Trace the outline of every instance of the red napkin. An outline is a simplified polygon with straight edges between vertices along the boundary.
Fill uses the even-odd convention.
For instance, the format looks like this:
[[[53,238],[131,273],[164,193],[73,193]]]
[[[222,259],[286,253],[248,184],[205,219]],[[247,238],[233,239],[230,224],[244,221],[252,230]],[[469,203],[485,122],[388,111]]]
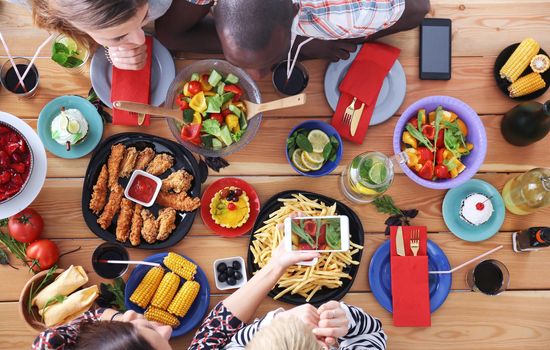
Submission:
[[[406,256],[398,256],[396,250],[396,235],[397,227],[391,227],[390,245],[391,257],[391,277],[393,308],[393,318],[395,326],[412,327],[427,327],[431,326],[431,321],[428,273],[428,257],[426,253],[427,241],[427,236],[426,227],[417,227],[403,226],[403,237]],[[420,248],[416,257],[413,254],[410,248],[410,233],[412,229],[420,229]]]
[[[337,130],[341,137],[356,143],[362,144],[369,125],[380,90],[384,79],[399,55],[400,50],[389,45],[378,43],[365,43],[354,60],[339,87],[341,93],[335,113],[332,119],[332,124]],[[342,120],[346,109],[351,103],[354,96],[358,98],[355,104],[356,109],[360,108],[363,102],[365,105],[355,136],[352,137],[350,131],[350,125],[343,125]]]
[[[112,71],[111,96],[111,102],[119,100],[150,104],[150,84],[153,40],[151,36],[146,36],[147,54],[147,61],[144,67],[140,70],[125,70],[119,69],[113,66]],[[137,114],[116,109],[113,109],[113,125],[121,125],[138,126]],[[150,122],[149,114],[146,117],[143,125],[149,126]]]

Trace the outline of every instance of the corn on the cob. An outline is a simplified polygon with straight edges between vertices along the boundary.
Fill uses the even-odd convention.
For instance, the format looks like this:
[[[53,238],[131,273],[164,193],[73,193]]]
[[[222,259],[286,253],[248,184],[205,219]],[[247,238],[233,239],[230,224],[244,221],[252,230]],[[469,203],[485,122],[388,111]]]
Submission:
[[[543,73],[550,68],[550,58],[544,54],[540,54],[533,57],[531,61],[530,66],[533,71],[537,73]]]
[[[543,88],[547,85],[539,73],[535,73],[533,72],[519,79],[513,83],[508,87],[510,97],[517,97],[526,95]]]
[[[501,68],[500,73],[501,78],[505,78],[512,83],[516,81],[519,77],[529,65],[532,58],[537,54],[540,49],[540,45],[533,38],[528,38],[523,40],[520,44],[514,51],[503,67]]]
[[[171,302],[179,287],[180,279],[176,274],[169,272],[164,275],[164,276],[158,288],[155,293],[151,302],[151,305],[161,309],[166,310]]]
[[[139,306],[145,309],[149,304],[152,298],[159,286],[164,275],[164,268],[160,267],[154,267],[149,270],[144,277],[130,297],[130,301]]]
[[[147,320],[161,323],[172,327],[177,328],[180,324],[179,320],[173,315],[164,310],[151,306],[145,311],[144,315]]]
[[[192,305],[195,299],[198,294],[200,287],[199,283],[195,281],[186,281],[180,289],[170,304],[167,311],[174,315],[181,317],[184,317]]]
[[[197,266],[178,254],[171,252],[170,251],[163,261],[164,265],[169,268],[173,272],[187,280],[193,280],[197,270]]]

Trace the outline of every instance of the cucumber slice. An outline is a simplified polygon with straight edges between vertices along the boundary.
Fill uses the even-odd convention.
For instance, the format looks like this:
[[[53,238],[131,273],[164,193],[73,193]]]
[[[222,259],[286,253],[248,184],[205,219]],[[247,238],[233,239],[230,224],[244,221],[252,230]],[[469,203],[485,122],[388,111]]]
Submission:
[[[239,78],[231,73],[229,73],[226,78],[225,81],[226,83],[233,84],[237,84],[239,82]]]
[[[220,82],[217,86],[217,94],[222,95],[224,94],[224,90],[225,84],[224,82]]]
[[[216,86],[222,79],[223,78],[222,75],[215,70],[213,69],[208,79],[208,83],[212,86]]]
[[[220,138],[223,143],[227,146],[231,145],[233,142],[233,140],[231,136],[231,133],[227,125],[224,125],[221,129]]]
[[[212,147],[214,150],[218,150],[222,148],[223,146],[222,142],[219,140],[215,138],[213,138],[212,141]]]
[[[236,115],[237,115],[240,119],[242,112],[239,108],[234,105],[230,104],[229,107],[228,107],[231,112]]]
[[[190,81],[199,81],[200,79],[200,75],[197,73],[193,73],[191,76]]]

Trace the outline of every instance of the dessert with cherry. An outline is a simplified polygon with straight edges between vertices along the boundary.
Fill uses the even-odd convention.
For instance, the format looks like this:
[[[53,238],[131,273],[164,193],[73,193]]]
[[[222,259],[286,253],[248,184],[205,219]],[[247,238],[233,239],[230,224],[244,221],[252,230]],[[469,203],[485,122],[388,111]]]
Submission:
[[[210,214],[215,223],[226,228],[237,228],[242,226],[248,221],[250,214],[250,203],[249,198],[246,193],[240,188],[234,186],[230,186],[222,189],[215,194],[210,203]]]

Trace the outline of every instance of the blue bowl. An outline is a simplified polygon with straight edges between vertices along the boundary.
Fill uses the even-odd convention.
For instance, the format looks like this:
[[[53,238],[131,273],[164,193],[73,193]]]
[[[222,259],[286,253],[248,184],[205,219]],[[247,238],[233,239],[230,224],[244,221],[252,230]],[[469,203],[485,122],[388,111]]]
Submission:
[[[295,167],[291,159],[291,155],[288,154],[288,150],[285,142],[285,153],[288,162],[296,172],[302,175],[310,177],[318,177],[326,175],[332,172],[338,165],[342,159],[343,151],[343,143],[341,138],[336,129],[329,124],[325,122],[317,120],[312,120],[301,123],[292,129],[287,138],[289,138],[296,130],[301,129],[309,130],[318,129],[330,136],[334,136],[339,142],[339,147],[337,151],[335,161],[327,161],[319,170],[307,172],[303,172]]]
[[[172,337],[176,337],[184,335],[193,330],[203,319],[208,311],[210,300],[210,289],[207,278],[203,270],[197,264],[197,272],[194,279],[200,284],[200,290],[193,304],[186,315],[182,318],[178,317],[181,326],[173,329]],[[152,267],[144,265],[138,265],[132,272],[126,284],[124,296],[126,308],[137,312],[143,314],[146,310],[131,302],[129,299],[132,294],[146,274]],[[164,257],[168,255],[167,253],[159,253],[146,258],[144,261],[160,263],[163,268],[168,269],[162,264]],[[196,264],[193,260],[185,256],[184,257],[188,260]],[[180,286],[184,283],[184,279],[181,279]]]

